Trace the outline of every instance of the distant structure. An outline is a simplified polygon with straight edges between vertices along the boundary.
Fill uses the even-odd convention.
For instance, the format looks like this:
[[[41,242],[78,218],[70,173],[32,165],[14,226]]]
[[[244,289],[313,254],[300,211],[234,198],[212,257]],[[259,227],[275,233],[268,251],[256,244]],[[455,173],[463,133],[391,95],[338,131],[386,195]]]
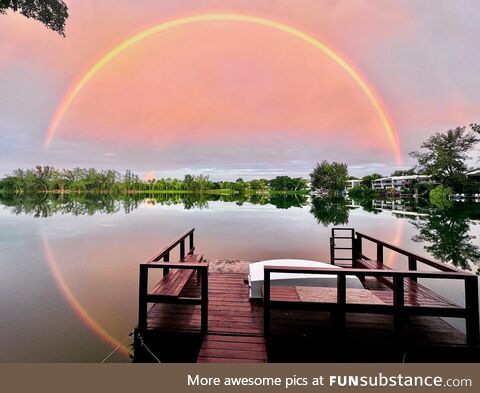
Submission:
[[[466,173],[466,175],[469,179],[473,180],[480,181],[480,169],[477,169],[470,171]]]
[[[359,179],[350,179],[352,180],[347,180],[347,182],[346,189],[348,190],[360,185],[361,184],[361,180]]]
[[[403,188],[410,188],[414,183],[418,184],[430,182],[431,176],[427,175],[411,175],[407,176],[393,176],[381,178],[377,179],[372,182],[372,189],[377,190],[393,189],[400,190]]]

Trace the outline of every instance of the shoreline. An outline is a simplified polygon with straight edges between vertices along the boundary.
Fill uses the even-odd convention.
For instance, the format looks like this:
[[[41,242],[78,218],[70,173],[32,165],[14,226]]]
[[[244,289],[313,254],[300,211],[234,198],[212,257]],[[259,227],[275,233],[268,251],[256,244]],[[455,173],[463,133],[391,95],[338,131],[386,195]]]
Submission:
[[[24,191],[17,193],[13,192],[13,194],[19,195],[40,194],[65,195],[97,194],[110,195],[115,195],[162,194],[179,194],[202,195],[309,195],[311,190],[302,190],[296,191],[288,190],[284,191],[276,190],[264,190],[260,191],[252,190],[247,190],[243,192],[227,189],[210,189],[197,191],[187,190],[129,190],[125,191],[109,190],[60,190],[40,190],[33,192],[24,192]],[[8,194],[8,192],[0,190],[0,193]]]

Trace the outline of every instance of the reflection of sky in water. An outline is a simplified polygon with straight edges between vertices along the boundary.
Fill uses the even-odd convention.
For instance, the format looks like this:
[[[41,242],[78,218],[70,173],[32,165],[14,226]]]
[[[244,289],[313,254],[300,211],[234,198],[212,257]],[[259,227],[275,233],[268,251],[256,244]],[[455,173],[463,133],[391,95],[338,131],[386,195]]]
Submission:
[[[309,211],[309,206],[279,210],[270,205],[261,206],[245,203],[241,206],[231,203],[210,201],[208,209],[184,210],[182,205],[165,206],[144,204],[129,214],[96,214],[92,216],[55,215],[45,219],[36,219],[30,216],[12,216],[8,208],[0,208],[0,308],[1,316],[0,332],[3,342],[0,361],[100,361],[111,350],[111,346],[100,339],[80,320],[62,296],[45,259],[42,243],[42,232],[46,237],[61,273],[69,288],[93,319],[118,340],[123,340],[136,323],[137,304],[138,264],[147,259],[166,243],[192,227],[196,227],[195,238],[197,249],[208,258],[254,259],[295,258],[329,261],[329,228],[319,225]],[[419,254],[427,256],[422,244],[410,241],[418,230],[407,220],[395,218],[389,211],[376,214],[366,213],[361,208],[350,211],[349,225],[361,231],[391,242],[399,239],[399,245]],[[447,289],[443,283],[434,283],[434,288],[459,303],[463,302],[462,286],[450,283]],[[479,236],[479,225],[472,225],[472,235]],[[374,248],[364,247],[367,254],[374,255]],[[397,259],[391,262],[400,267],[405,261]],[[112,359],[119,361],[129,359],[120,355]]]

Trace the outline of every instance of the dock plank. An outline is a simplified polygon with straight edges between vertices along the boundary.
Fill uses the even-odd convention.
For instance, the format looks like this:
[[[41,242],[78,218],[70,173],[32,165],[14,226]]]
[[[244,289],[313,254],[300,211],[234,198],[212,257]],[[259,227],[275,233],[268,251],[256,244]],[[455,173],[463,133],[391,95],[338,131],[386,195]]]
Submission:
[[[248,362],[252,363],[267,362],[267,353],[264,339],[259,337],[255,338],[257,342],[251,342],[251,337],[233,336],[224,336],[208,334],[203,341],[198,358],[198,362],[205,363],[225,362],[234,363]]]

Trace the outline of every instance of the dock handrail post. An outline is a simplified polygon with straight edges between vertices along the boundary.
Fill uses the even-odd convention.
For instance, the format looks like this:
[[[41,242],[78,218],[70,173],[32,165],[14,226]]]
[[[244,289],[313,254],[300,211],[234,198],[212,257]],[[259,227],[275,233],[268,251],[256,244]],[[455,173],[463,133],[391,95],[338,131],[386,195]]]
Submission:
[[[404,276],[400,274],[393,275],[393,293],[394,315],[394,324],[395,334],[399,336],[399,337],[403,337],[404,329]]]
[[[139,275],[139,299],[138,322],[138,329],[141,331],[146,330],[147,320],[147,302],[148,280],[148,266],[141,263],[140,268]]]
[[[184,261],[185,257],[185,239],[182,239],[180,243],[180,261]]]
[[[382,264],[383,266],[384,254],[383,249],[383,245],[381,243],[377,243],[377,256],[376,260]]]
[[[165,262],[169,262],[170,260],[170,254],[168,251],[163,257],[163,261]],[[163,268],[163,274],[164,276],[168,274],[169,270],[169,268]]]
[[[203,334],[206,334],[208,330],[208,273],[208,268],[203,268],[201,274],[201,330]]]
[[[340,329],[345,329],[346,315],[345,307],[346,305],[346,276],[343,274],[337,274],[337,298],[338,314],[336,317],[337,324]]]
[[[270,271],[268,268],[264,270],[264,294],[263,298],[264,316],[264,336],[267,341],[270,334],[270,283],[271,285],[270,278]]]
[[[357,232],[353,231],[352,234],[353,238],[352,239],[352,266],[353,268],[357,267],[357,260],[362,259],[362,235],[361,235]],[[358,277],[362,283],[363,284],[365,284],[365,276],[358,276]]]
[[[330,261],[332,265],[335,265],[335,248],[334,231],[332,227],[332,234],[330,238]]]
[[[355,260],[358,252],[357,249],[357,240],[355,235],[355,231],[353,228],[352,233],[352,241],[351,239],[352,245],[352,267],[356,266],[355,265]]]
[[[410,271],[416,271],[417,269],[417,261],[415,257],[411,255],[408,258],[408,266]],[[417,282],[417,277],[410,277],[410,279],[416,282]]]
[[[465,283],[465,297],[466,319],[466,326],[467,340],[468,344],[473,345],[478,345],[480,342],[479,312],[478,285],[478,277],[475,275],[471,275],[473,276],[466,277],[464,281]]]
[[[358,259],[362,259],[363,250],[362,249],[362,237],[358,232],[354,235],[356,235],[353,240],[354,247],[353,256],[354,261]]]
[[[352,234],[352,268],[356,268],[358,265],[356,261],[362,259],[362,239],[361,235],[357,233],[353,229]],[[358,277],[363,285],[365,286],[365,275],[359,275]]]
[[[190,252],[193,252],[194,246],[194,229],[193,229],[190,234],[189,237],[189,248]]]

